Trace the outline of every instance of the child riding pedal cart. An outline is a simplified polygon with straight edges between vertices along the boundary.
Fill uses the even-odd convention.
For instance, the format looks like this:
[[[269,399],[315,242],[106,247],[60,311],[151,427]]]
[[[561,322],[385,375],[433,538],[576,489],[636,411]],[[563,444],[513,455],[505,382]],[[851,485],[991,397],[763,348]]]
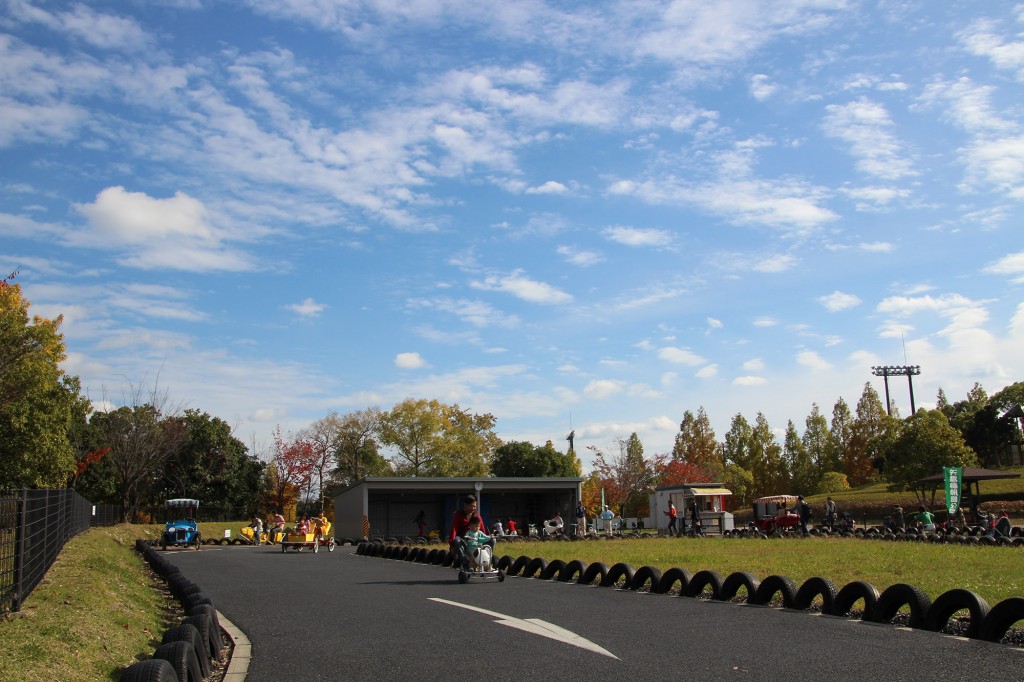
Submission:
[[[461,555],[457,557],[459,570],[458,579],[460,583],[466,583],[472,578],[477,578],[483,580],[496,579],[501,583],[505,578],[505,572],[495,567],[493,557],[494,539],[481,531],[481,520],[477,515],[468,519],[468,529],[462,538]]]

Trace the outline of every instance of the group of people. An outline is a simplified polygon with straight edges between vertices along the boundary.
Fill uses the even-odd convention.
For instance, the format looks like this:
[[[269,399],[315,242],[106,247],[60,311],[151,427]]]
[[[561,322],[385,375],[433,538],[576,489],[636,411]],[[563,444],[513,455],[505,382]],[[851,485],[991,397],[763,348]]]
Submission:
[[[256,545],[262,544],[261,535],[266,532],[266,544],[274,545],[278,534],[307,534],[311,532],[322,533],[329,523],[323,511],[318,517],[312,517],[307,513],[300,517],[292,528],[286,528],[286,521],[283,515],[277,510],[268,515],[265,524],[261,519],[258,514],[254,515],[250,524]]]
[[[987,534],[997,538],[1010,536],[1012,525],[1007,513],[1004,509],[997,515],[980,508],[976,510],[974,524],[968,522],[967,515],[962,507],[957,508],[956,512],[947,515],[947,521],[940,523],[936,523],[935,514],[931,512],[923,505],[919,505],[917,513],[906,515],[901,505],[894,505],[893,512],[883,520],[882,526],[894,532],[902,532],[909,528],[916,528],[923,531],[934,531],[938,529],[962,531],[973,526],[984,528]]]
[[[669,536],[681,536],[685,531],[685,521],[681,529],[677,527],[678,515],[678,511],[674,503],[670,499],[668,510],[663,513],[669,518],[668,532]],[[698,504],[694,501],[689,507],[690,523],[690,532],[694,535],[703,535],[703,530],[701,514]]]

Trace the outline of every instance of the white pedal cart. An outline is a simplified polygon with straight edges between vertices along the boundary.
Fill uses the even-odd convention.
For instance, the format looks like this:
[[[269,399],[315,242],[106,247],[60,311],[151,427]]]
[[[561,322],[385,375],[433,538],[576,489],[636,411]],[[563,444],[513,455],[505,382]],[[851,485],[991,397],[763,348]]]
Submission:
[[[495,579],[502,583],[505,578],[505,571],[494,567],[492,548],[486,544],[475,547],[465,549],[468,562],[468,566],[459,567],[458,580],[460,584],[469,582],[473,578],[485,581]]]

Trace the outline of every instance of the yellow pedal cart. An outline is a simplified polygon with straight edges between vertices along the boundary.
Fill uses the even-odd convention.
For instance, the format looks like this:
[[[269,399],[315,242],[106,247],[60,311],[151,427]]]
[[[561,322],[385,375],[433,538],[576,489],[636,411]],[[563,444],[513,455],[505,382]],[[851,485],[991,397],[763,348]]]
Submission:
[[[318,552],[321,546],[326,547],[329,552],[333,552],[336,546],[336,541],[331,531],[331,525],[328,521],[325,526],[317,525],[313,532],[302,534],[296,534],[292,533],[285,535],[284,539],[280,542],[282,552],[286,552],[290,549],[294,549],[299,552],[306,548],[311,548],[314,553]]]

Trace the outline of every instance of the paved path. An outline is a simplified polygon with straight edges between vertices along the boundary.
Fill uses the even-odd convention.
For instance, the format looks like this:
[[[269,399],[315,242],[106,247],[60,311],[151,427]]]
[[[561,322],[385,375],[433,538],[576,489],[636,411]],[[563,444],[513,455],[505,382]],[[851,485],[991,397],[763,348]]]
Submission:
[[[518,578],[498,582],[458,584],[453,569],[356,555],[350,546],[332,552],[282,554],[278,548],[231,547],[166,553],[248,637],[253,646],[248,682],[323,680],[623,680],[833,680],[1000,680],[1021,679],[1024,651],[1011,647],[806,613]]]

